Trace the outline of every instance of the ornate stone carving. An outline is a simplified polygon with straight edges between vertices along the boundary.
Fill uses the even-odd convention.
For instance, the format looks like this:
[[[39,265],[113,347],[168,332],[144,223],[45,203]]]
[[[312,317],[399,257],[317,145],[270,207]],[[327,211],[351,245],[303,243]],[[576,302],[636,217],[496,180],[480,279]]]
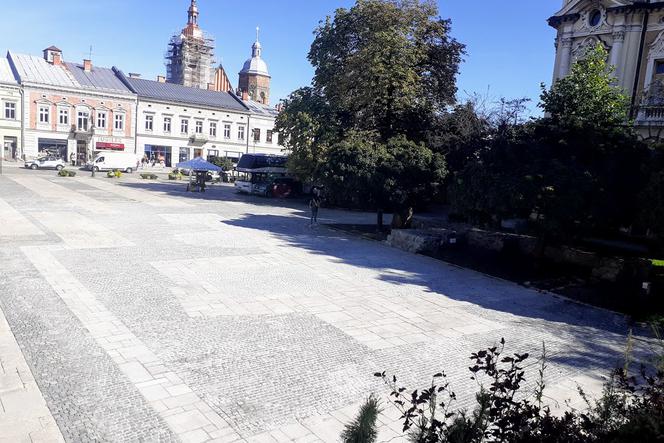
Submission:
[[[577,44],[572,51],[573,60],[576,61],[584,58],[588,50],[589,50],[600,44],[609,52],[609,47],[602,40],[595,36],[587,37]]]
[[[664,31],[661,31],[655,40],[651,45],[649,49],[648,59],[654,59],[661,56],[664,56]]]
[[[614,43],[615,42],[623,42],[625,38],[625,34],[626,34],[624,29],[620,30],[618,30],[614,31],[612,35]]]

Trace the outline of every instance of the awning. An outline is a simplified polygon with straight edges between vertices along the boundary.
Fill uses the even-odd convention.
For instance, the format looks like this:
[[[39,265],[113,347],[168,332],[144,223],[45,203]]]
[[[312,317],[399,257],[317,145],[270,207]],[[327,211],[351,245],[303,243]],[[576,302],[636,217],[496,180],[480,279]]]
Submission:
[[[197,157],[191,160],[184,162],[177,163],[175,167],[182,169],[188,169],[196,171],[222,171],[222,168],[215,165],[205,160],[201,157]]]

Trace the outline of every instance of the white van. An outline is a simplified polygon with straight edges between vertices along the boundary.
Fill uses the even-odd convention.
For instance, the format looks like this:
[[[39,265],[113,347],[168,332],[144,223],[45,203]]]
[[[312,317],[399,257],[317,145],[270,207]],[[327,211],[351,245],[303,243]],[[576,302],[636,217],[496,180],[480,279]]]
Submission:
[[[137,161],[137,157],[135,153],[115,152],[105,152],[97,155],[93,162],[86,165],[88,169],[94,169],[95,171],[116,170],[120,170],[131,174],[136,169]]]

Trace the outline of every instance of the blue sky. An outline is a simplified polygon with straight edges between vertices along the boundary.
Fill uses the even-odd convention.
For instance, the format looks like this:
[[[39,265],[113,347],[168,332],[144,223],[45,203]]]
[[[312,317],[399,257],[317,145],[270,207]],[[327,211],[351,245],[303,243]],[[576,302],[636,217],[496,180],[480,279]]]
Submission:
[[[150,79],[165,72],[163,57],[170,36],[185,25],[189,0],[29,0],[17,1],[1,0],[3,32],[0,38],[0,50],[11,49],[18,52],[40,54],[42,49],[53,44],[63,49],[65,61],[79,61],[88,56],[91,44],[93,63],[106,66],[118,66],[126,72],[137,72]],[[467,46],[468,53],[459,78],[459,96],[462,100],[469,93],[482,93],[493,99],[525,97],[532,98],[531,108],[534,113],[541,82],[549,83],[552,76],[555,31],[546,25],[546,19],[560,8],[561,0],[518,0],[498,1],[438,0],[441,15],[453,20],[453,35]],[[298,87],[309,84],[313,71],[306,58],[313,32],[319,21],[339,7],[350,7],[355,0],[253,0],[249,1],[199,0],[201,27],[215,37],[217,60],[224,63],[233,83],[237,84],[237,73],[250,54],[256,26],[260,26],[265,58],[271,71],[273,103]]]

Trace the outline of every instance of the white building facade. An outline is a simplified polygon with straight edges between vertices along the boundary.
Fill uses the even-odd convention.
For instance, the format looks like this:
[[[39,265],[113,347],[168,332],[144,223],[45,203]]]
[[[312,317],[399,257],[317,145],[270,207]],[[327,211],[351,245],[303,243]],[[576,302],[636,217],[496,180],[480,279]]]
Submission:
[[[4,160],[16,160],[21,158],[22,150],[22,90],[15,78],[7,58],[0,58],[0,144],[2,151],[0,154]]]
[[[125,76],[123,80],[138,95],[137,124],[137,150],[151,160],[163,158],[166,166],[174,166],[178,163],[197,157],[209,158],[216,157],[226,157],[237,160],[241,155],[250,151],[250,147],[264,153],[266,143],[262,141],[253,144],[252,131],[255,127],[252,114],[239,98],[231,93],[206,90],[157,81],[153,81]],[[275,123],[274,118],[258,122],[265,136],[268,126],[271,131]]]
[[[549,19],[549,24],[557,30],[554,81],[567,76],[573,63],[590,47],[600,44],[608,51],[610,64],[614,66],[617,83],[631,99],[632,115],[640,129],[647,131],[652,128],[664,127],[664,1],[646,0],[563,0],[562,9]]]

